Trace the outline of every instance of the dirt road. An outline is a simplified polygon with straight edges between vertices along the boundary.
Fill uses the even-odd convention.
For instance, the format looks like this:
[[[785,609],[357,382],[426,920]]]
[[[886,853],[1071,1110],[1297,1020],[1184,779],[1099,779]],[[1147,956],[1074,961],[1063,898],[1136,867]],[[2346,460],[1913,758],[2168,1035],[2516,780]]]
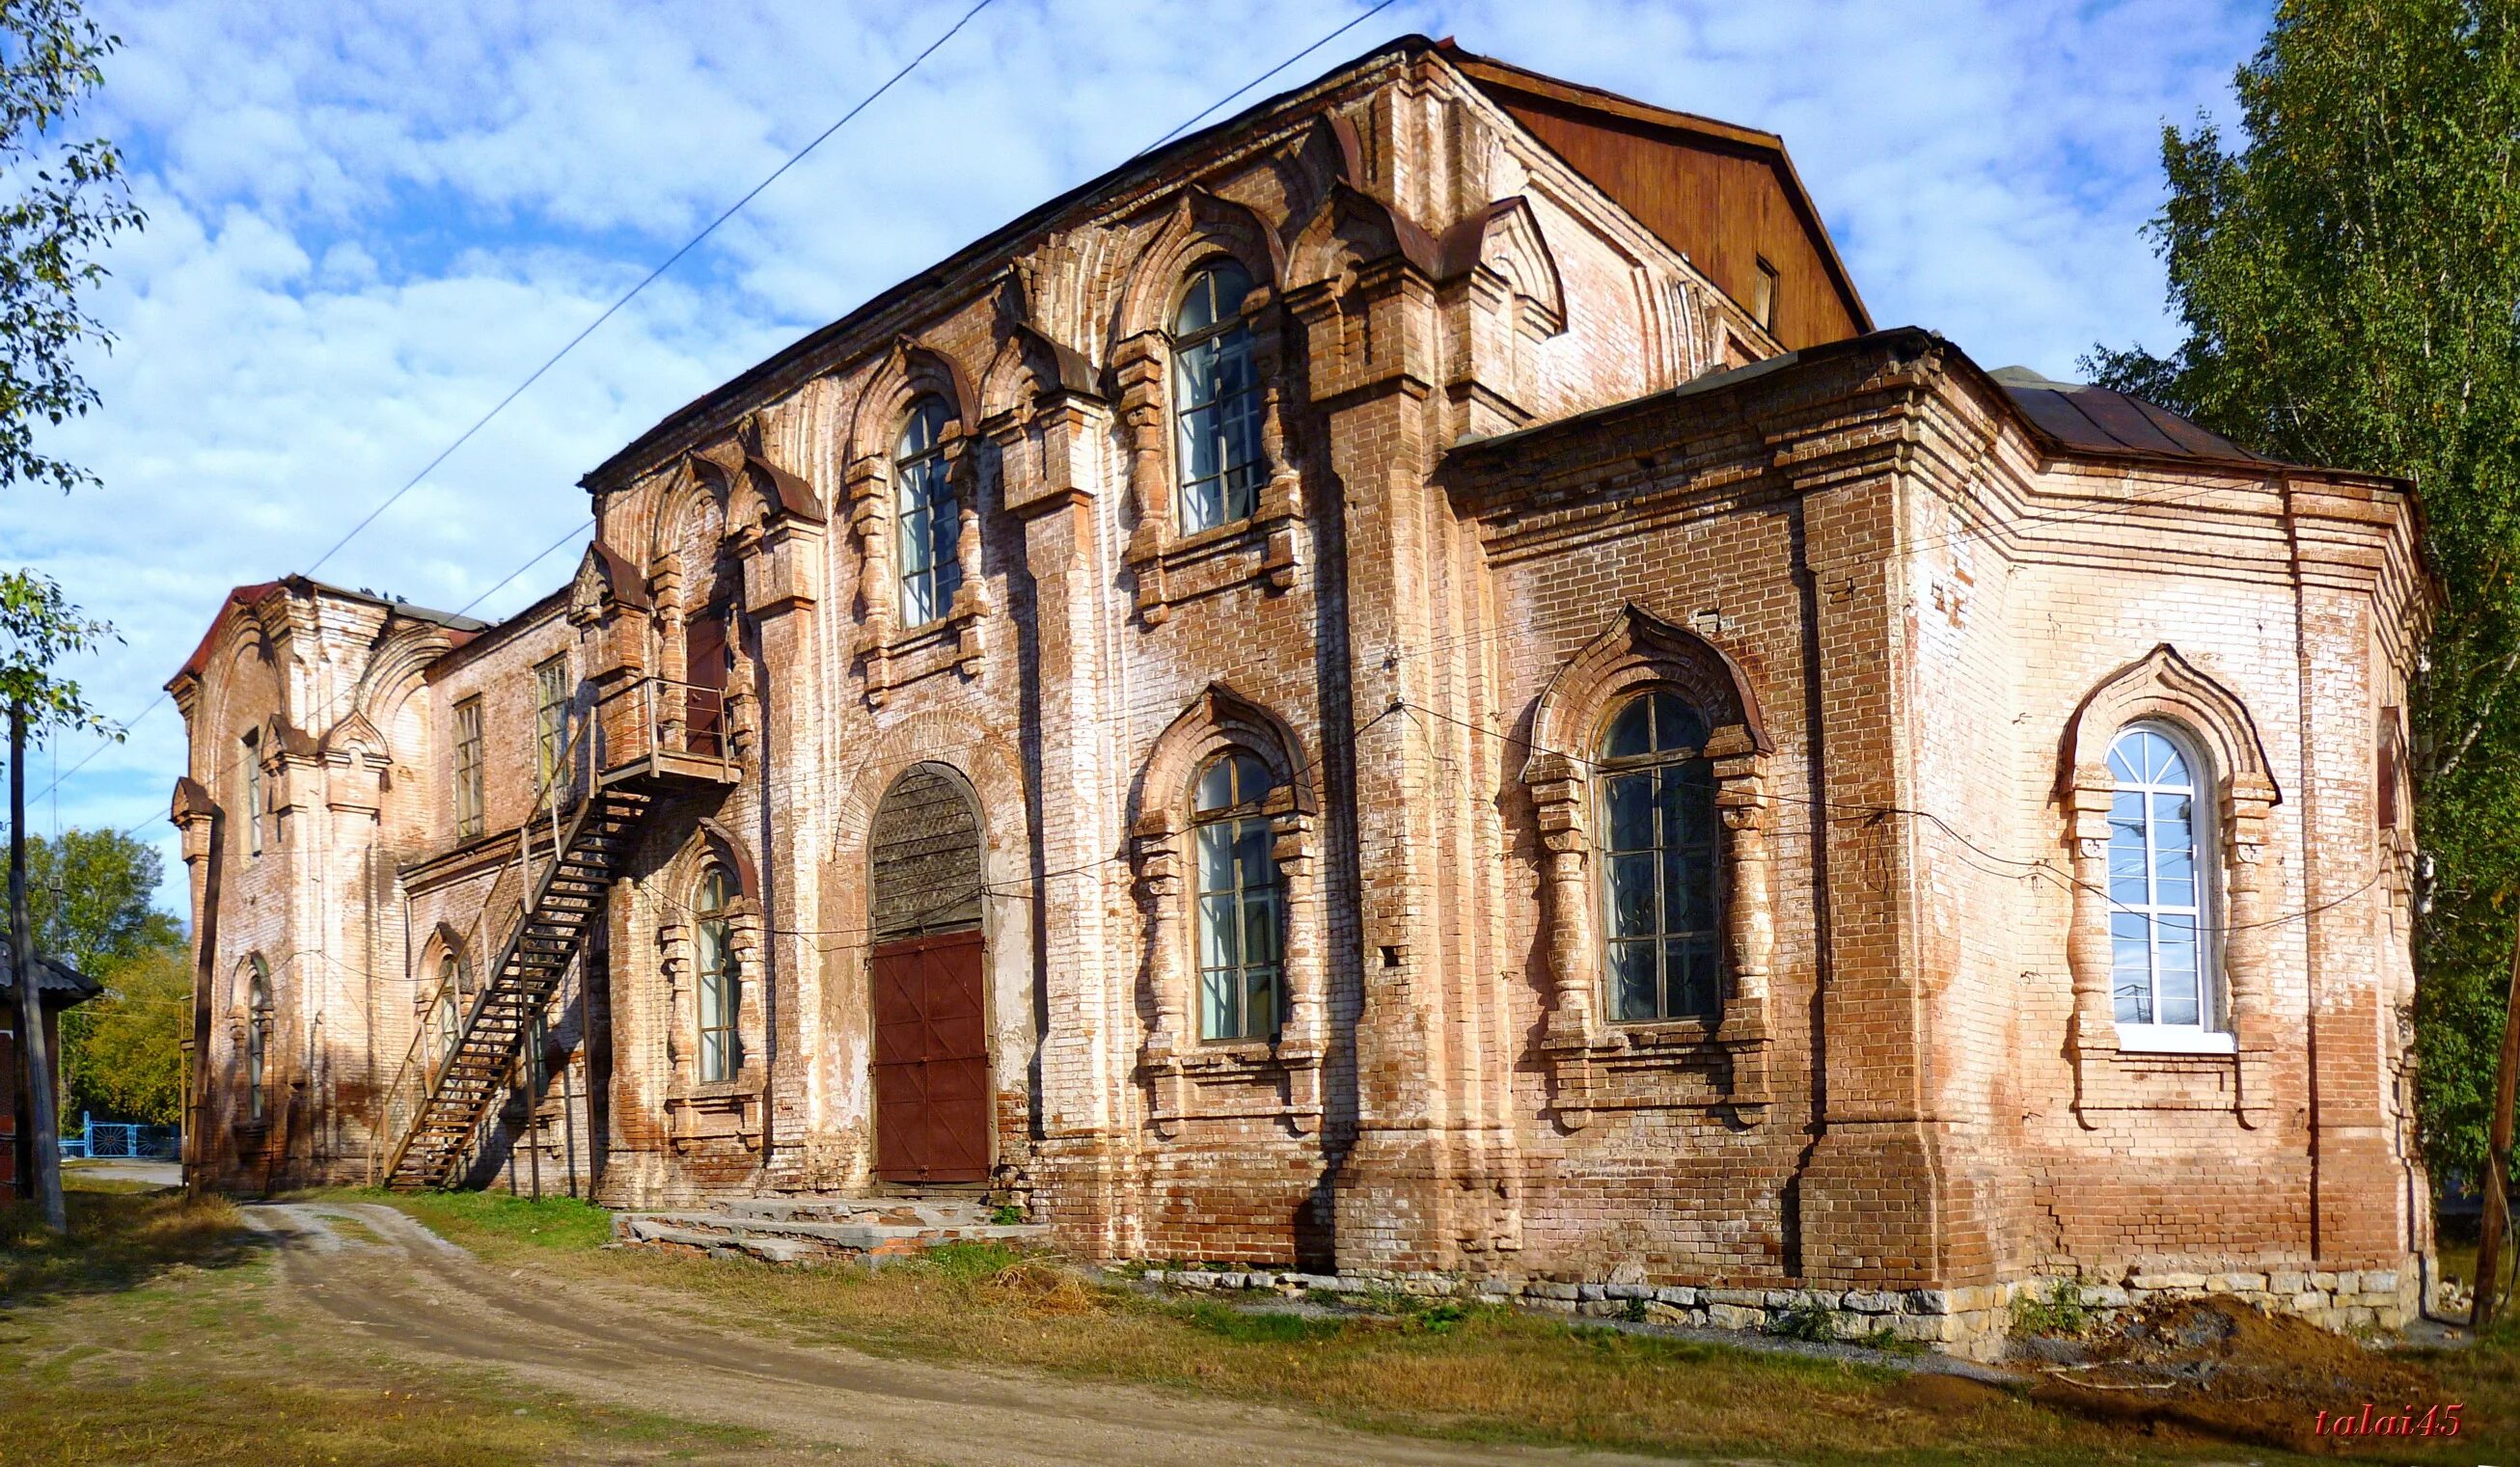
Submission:
[[[962,1467],[1530,1467],[1551,1462],[1604,1467],[1649,1459],[1602,1453],[1441,1443],[1345,1431],[1307,1414],[1122,1386],[1070,1384],[1024,1372],[919,1364],[709,1329],[608,1289],[485,1268],[401,1213],[379,1205],[322,1203],[249,1206],[247,1219],[275,1239],[288,1305],[323,1311],[386,1353],[499,1366],[530,1383],[588,1400],[770,1433],[787,1445],[773,1455],[788,1460],[809,1444],[876,1462]]]

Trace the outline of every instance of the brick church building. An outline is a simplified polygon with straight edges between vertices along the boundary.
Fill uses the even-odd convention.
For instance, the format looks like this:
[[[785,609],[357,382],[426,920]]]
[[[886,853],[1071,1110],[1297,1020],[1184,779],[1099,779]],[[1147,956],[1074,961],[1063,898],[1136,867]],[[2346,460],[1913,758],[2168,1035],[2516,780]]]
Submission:
[[[2263,459],[2142,401],[1982,366],[1925,330],[1875,329],[1776,136],[1646,106],[1412,36],[1060,196],[678,411],[585,476],[598,532],[567,583],[495,626],[291,577],[236,590],[170,687],[189,724],[190,768],[174,791],[199,940],[196,1175],[239,1189],[320,1179],[573,1188],[614,1207],[984,1188],[1080,1256],[1623,1288],[1755,1313],[1782,1298],[1909,1299],[1922,1336],[1973,1349],[2023,1287],[2227,1288],[2349,1324],[2404,1319],[2429,1262],[2428,1185],[2411,1143],[2406,689],[2433,597],[2407,484]]]

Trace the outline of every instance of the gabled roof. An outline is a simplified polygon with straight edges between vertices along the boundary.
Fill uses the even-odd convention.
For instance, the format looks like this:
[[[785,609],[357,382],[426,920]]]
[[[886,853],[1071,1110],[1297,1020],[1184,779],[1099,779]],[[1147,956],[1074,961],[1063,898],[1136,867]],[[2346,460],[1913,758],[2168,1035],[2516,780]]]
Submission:
[[[1872,332],[1872,320],[1782,142],[1777,134],[1656,106],[1467,52],[1447,39],[1437,50],[1568,163],[1747,308],[1753,299],[1759,265],[1774,264],[1781,276],[1773,333],[1789,349]]]
[[[1766,358],[1742,367],[1709,373],[1672,388],[1501,433],[1465,440],[1453,446],[1447,458],[1488,462],[1519,445],[1582,431],[1605,421],[1620,420],[1653,405],[1702,397],[1761,378],[1787,375],[1826,362],[1872,351],[1907,360],[1936,349],[1946,351],[1954,369],[1981,379],[2011,407],[2034,440],[2065,457],[2097,457],[2214,466],[2250,471],[2271,467],[2298,467],[2257,455],[2155,404],[2108,389],[2053,382],[2018,367],[1989,374],[1940,333],[1908,325]],[[2317,473],[2364,479],[2387,477],[2333,469],[2310,469]]]
[[[489,624],[482,620],[313,580],[307,577],[292,575],[274,580],[236,587],[227,594],[199,643],[166,686],[171,687],[185,677],[199,677],[229,610],[256,605],[284,588],[297,595],[319,594],[383,607],[393,614],[448,628],[458,645]]]
[[[1415,33],[1399,36],[1313,79],[1124,162],[1026,212],[675,410],[580,478],[591,494],[614,488],[725,428],[745,412],[802,382],[818,358],[914,298],[1049,227],[1079,205],[1158,173],[1269,116],[1339,86],[1394,59],[1438,55],[1643,224],[1739,300],[1747,301],[1750,278],[1764,249],[1806,250],[1838,318],[1813,311],[1809,330],[1785,332],[1778,339],[1792,347],[1870,331],[1870,319],[1777,135],[1659,108],[1530,72]],[[1599,136],[1596,148],[1535,122],[1542,112],[1584,119]],[[1692,159],[1705,160],[1708,175],[1666,198],[1656,194],[1651,178],[1688,173]],[[1755,178],[1713,177],[1729,161],[1747,161]],[[1633,134],[1634,147],[1610,135]]]
[[[169,682],[169,686],[187,676],[199,676],[205,665],[213,644],[229,610],[234,607],[255,605],[282,585],[278,580],[234,587],[224,599],[205,629],[204,634]]]

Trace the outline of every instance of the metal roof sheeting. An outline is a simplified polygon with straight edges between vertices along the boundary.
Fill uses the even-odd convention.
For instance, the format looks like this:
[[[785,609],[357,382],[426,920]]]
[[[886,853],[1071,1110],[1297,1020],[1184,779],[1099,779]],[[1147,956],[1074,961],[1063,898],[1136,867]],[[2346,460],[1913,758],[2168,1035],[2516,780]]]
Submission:
[[[40,956],[36,962],[39,991],[53,1006],[68,1006],[96,997],[103,992],[103,984],[55,959]],[[6,937],[0,935],[0,995],[15,1003],[16,967],[11,947]]]
[[[2007,367],[1989,374],[2036,428],[2068,449],[2194,458],[2232,463],[2274,464],[2278,462],[2258,455],[2160,406],[2121,392],[2097,386],[2052,381],[2026,368]]]

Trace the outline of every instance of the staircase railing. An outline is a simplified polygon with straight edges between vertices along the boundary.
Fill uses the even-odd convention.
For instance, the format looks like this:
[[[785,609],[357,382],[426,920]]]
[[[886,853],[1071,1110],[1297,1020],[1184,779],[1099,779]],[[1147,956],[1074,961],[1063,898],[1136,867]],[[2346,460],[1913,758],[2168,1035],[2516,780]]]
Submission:
[[[567,850],[560,818],[565,807],[584,820],[608,778],[657,753],[671,754],[688,766],[713,764],[720,778],[735,775],[723,689],[657,677],[631,680],[596,697],[584,716],[563,730],[561,747],[538,781],[530,814],[518,824],[516,851],[493,879],[463,941],[466,953],[493,953],[481,939],[505,893],[515,893],[516,926],[501,937],[493,956],[479,967],[480,980],[470,1007],[462,1006],[460,968],[446,970],[428,992],[413,1038],[390,1082],[380,1091],[368,1148],[371,1185],[390,1179],[417,1136],[420,1123],[484,1013]],[[500,1105],[484,1104],[460,1154],[476,1156],[498,1120]],[[451,998],[460,1008],[460,1021],[451,1037],[439,1037],[435,1015]],[[519,1045],[493,1089],[513,1089],[518,1070],[527,1059]],[[536,872],[536,822],[547,824],[547,842]]]
[[[619,758],[608,759],[600,750],[596,767],[600,778],[624,764],[662,752],[690,764],[716,763],[722,776],[732,776],[736,767],[727,726],[726,694],[722,689],[657,677],[646,677],[627,682],[597,697],[588,722],[604,734],[603,748],[621,750]]]
[[[464,951],[477,955],[491,951],[481,938],[503,893],[513,888],[518,895],[516,927],[500,939],[495,956],[482,965],[472,1005],[464,1010],[452,1037],[437,1036],[436,1014],[451,999],[461,1007],[460,966],[446,968],[428,993],[411,1042],[393,1077],[379,1096],[378,1123],[370,1133],[370,1182],[376,1184],[390,1175],[414,1136],[416,1127],[497,987],[513,947],[525,930],[540,892],[532,873],[536,821],[548,821],[549,842],[543,863],[544,881],[558,867],[562,852],[560,818],[564,796],[571,806],[584,803],[594,791],[602,722],[591,715],[563,732],[561,745],[537,783],[530,812],[518,825],[515,854],[497,872],[465,937]],[[443,1050],[431,1056],[432,1038],[438,1039]],[[580,762],[585,765],[585,780],[578,779]]]

